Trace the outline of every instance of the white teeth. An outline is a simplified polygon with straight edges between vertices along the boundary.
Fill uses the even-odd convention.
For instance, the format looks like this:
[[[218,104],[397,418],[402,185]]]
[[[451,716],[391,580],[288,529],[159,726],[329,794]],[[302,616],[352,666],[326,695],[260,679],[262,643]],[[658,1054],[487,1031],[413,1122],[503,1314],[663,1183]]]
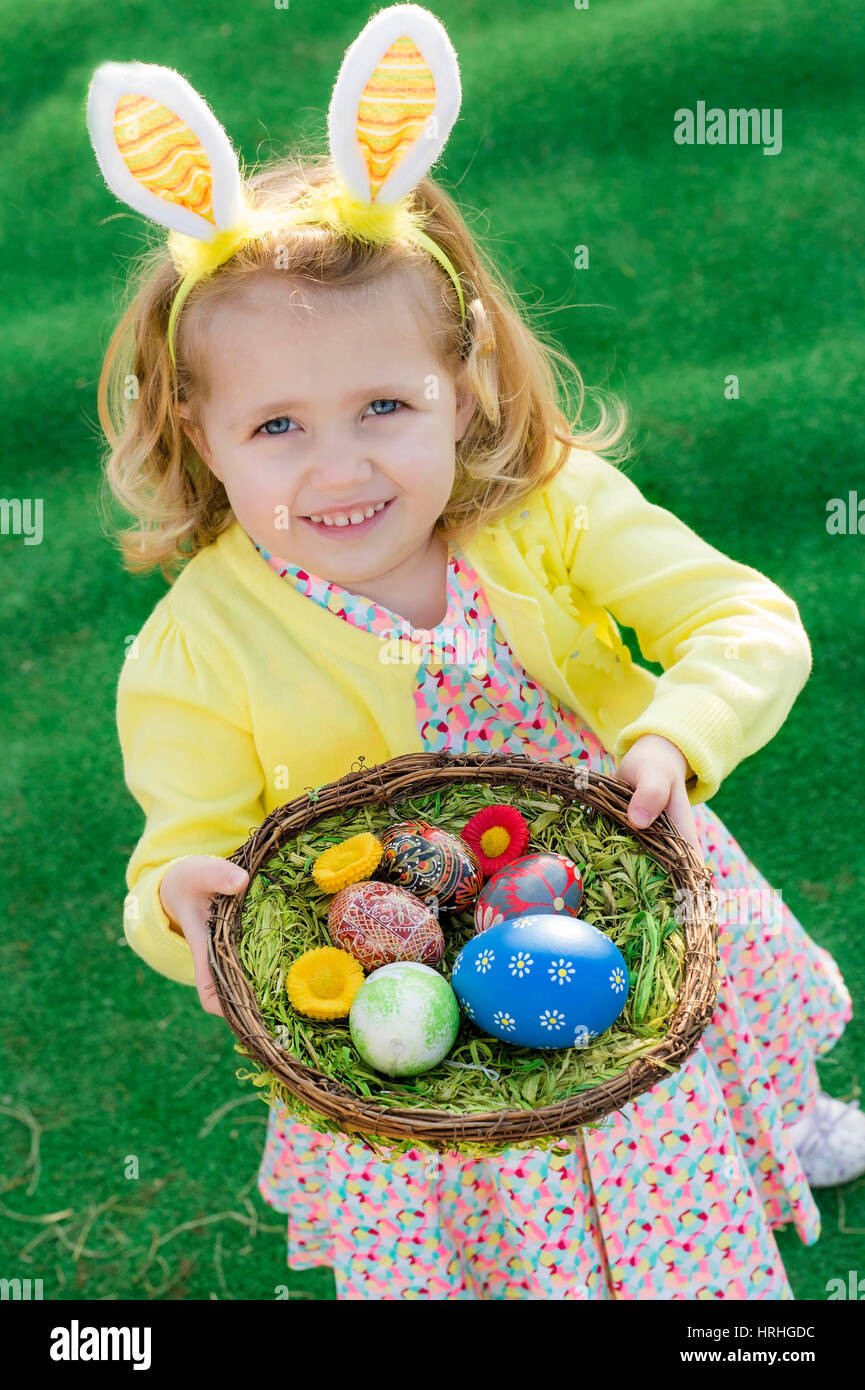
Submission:
[[[328,526],[337,526],[358,525],[382,510],[388,503],[383,502],[374,506],[367,507],[365,511],[356,511],[348,515],[341,513],[331,515],[323,514],[312,514],[308,519],[315,523],[322,523]]]

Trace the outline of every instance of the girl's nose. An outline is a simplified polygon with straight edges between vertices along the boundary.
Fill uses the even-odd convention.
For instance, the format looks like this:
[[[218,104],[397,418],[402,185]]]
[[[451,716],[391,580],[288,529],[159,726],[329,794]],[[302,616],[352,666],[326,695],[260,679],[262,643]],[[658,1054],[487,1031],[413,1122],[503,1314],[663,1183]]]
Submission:
[[[367,458],[346,453],[341,455],[337,453],[325,459],[321,457],[314,463],[310,471],[309,480],[312,486],[323,491],[338,492],[345,492],[369,482],[373,475],[373,465]]]

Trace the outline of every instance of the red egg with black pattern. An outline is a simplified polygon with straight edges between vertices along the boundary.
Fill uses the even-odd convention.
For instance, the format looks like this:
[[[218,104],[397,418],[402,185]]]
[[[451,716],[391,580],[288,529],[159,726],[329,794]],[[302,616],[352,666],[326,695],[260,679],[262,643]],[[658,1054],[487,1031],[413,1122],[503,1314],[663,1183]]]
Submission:
[[[480,933],[505,920],[529,913],[560,913],[566,916],[576,916],[582,902],[583,884],[580,869],[570,858],[554,852],[545,852],[521,857],[499,870],[487,883],[478,897],[475,907],[475,931]]]

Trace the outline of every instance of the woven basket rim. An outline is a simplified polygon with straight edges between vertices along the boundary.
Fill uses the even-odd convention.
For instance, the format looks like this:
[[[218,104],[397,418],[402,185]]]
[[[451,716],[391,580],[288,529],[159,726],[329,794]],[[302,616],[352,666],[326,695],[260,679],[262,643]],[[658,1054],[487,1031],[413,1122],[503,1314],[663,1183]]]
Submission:
[[[344,776],[289,801],[269,814],[229,859],[249,872],[249,882],[243,894],[213,896],[207,924],[210,966],[227,1023],[247,1052],[276,1078],[290,1094],[349,1133],[398,1140],[412,1139],[440,1148],[567,1135],[621,1108],[679,1067],[692,1054],[715,1010],[718,982],[715,968],[718,958],[717,902],[710,872],[664,811],[644,830],[632,826],[626,815],[634,788],[621,780],[589,769],[512,754],[417,753],[401,755],[368,768],[361,766]],[[509,1109],[461,1114],[433,1109],[387,1107],[358,1094],[281,1049],[267,1028],[237,950],[244,904],[258,870],[285,842],[324,817],[363,806],[379,806],[432,792],[456,781],[515,784],[523,790],[560,798],[566,805],[576,802],[621,824],[667,871],[675,887],[686,891],[693,908],[680,923],[686,944],[682,978],[666,1036],[615,1077],[565,1100],[532,1110]]]

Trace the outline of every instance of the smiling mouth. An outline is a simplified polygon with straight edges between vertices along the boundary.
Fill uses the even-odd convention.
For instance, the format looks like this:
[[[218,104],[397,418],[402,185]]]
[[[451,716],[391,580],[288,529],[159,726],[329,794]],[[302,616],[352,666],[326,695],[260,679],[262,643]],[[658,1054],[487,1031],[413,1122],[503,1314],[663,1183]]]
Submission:
[[[346,531],[356,531],[368,529],[375,523],[375,519],[388,509],[394,498],[374,504],[360,505],[348,509],[306,516],[300,518],[320,532],[337,530]]]

